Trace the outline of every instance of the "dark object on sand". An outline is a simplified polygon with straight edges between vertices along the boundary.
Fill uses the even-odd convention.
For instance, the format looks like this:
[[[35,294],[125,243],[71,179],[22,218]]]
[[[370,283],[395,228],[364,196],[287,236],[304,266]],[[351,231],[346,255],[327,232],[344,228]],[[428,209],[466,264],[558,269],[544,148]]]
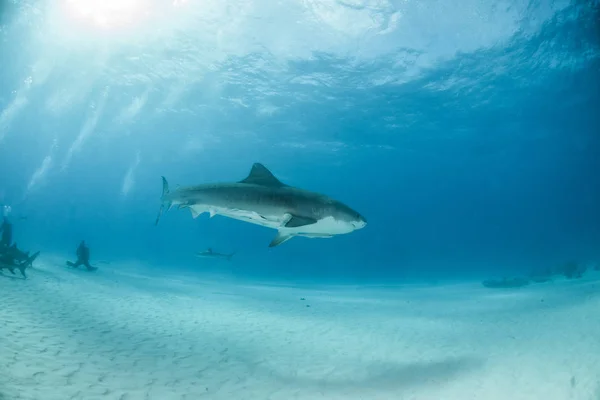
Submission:
[[[530,281],[524,278],[506,278],[499,280],[484,280],[482,283],[483,286],[489,288],[516,288],[526,286],[530,284]]]
[[[558,271],[568,279],[577,279],[581,278],[583,274],[586,270],[586,266],[581,266],[577,263],[573,261],[566,263],[558,268]]]
[[[23,252],[17,249],[16,244],[14,244],[8,248],[4,246],[0,252],[0,270],[5,269],[9,270],[13,274],[15,274],[14,270],[18,269],[24,278],[27,278],[26,269],[32,267],[33,263],[40,253],[39,251],[30,256],[28,252]]]
[[[25,271],[28,268],[33,267],[33,263],[40,253],[39,251],[30,256],[30,253],[19,250],[16,243],[12,243],[13,230],[12,225],[6,216],[4,216],[2,224],[0,227],[2,234],[0,241],[0,270],[5,269],[9,270],[13,275],[16,268],[20,271],[24,278],[27,278]]]
[[[92,267],[89,263],[90,252],[89,247],[86,246],[84,240],[82,240],[79,245],[76,252],[77,257],[77,261],[75,263],[68,261],[66,263],[69,267],[77,268],[83,264],[89,271],[97,270],[97,267]]]

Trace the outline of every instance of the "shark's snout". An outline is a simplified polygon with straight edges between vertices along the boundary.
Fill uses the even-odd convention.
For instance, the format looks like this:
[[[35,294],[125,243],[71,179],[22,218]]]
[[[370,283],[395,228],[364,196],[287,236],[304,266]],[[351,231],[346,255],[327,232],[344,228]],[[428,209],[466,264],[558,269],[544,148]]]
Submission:
[[[367,224],[367,222],[365,218],[359,215],[359,218],[351,223],[355,229],[360,229],[364,228]]]

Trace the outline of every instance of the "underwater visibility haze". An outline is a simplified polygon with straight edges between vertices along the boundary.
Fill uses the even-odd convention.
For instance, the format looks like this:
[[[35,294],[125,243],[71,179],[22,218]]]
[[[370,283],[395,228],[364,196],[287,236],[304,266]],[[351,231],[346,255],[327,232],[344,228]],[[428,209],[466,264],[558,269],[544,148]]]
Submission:
[[[0,253],[0,399],[463,399],[600,399],[600,176],[600,2],[596,0],[433,0],[0,0],[0,203],[13,234],[4,234]]]

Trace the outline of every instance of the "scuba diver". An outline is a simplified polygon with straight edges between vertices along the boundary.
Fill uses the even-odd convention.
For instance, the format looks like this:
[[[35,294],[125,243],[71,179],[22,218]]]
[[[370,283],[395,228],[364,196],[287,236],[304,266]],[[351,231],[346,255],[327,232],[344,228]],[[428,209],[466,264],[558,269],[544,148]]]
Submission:
[[[2,234],[0,242],[0,246],[3,248],[7,248],[11,246],[12,242],[12,224],[7,220],[9,219],[5,216],[4,215],[2,224],[0,227],[1,232],[2,230]]]
[[[89,247],[87,247],[84,240],[82,240],[79,245],[76,252],[77,257],[77,261],[75,263],[68,261],[66,263],[68,266],[76,268],[80,266],[80,265],[84,265],[88,270],[92,271],[97,269],[97,267],[92,267],[89,263],[90,252]]]

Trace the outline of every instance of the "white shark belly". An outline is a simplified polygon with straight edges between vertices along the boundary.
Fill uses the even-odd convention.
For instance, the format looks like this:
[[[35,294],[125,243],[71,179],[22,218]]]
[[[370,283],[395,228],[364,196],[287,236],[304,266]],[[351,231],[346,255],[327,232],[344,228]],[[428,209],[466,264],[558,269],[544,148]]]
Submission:
[[[194,218],[204,213],[209,213],[211,217],[218,215],[278,230],[281,235],[290,236],[302,236],[312,238],[330,238],[335,235],[345,234],[353,231],[354,229],[351,225],[345,222],[336,220],[332,217],[327,217],[319,220],[315,223],[291,228],[284,226],[292,216],[288,213],[281,215],[261,215],[254,211],[228,208],[202,204],[197,204],[189,207]]]
[[[329,238],[335,235],[350,233],[353,229],[351,225],[342,221],[335,220],[333,217],[327,217],[317,221],[316,223],[292,228],[288,228],[283,226],[279,228],[280,233],[286,235],[302,236],[316,238]]]
[[[272,216],[266,215],[264,216],[259,214],[254,211],[237,209],[231,209],[229,208],[198,204],[190,207],[193,217],[196,218],[203,213],[209,213],[211,217],[218,215],[251,223],[274,229],[278,229],[285,221],[285,215],[279,216],[274,215]]]

